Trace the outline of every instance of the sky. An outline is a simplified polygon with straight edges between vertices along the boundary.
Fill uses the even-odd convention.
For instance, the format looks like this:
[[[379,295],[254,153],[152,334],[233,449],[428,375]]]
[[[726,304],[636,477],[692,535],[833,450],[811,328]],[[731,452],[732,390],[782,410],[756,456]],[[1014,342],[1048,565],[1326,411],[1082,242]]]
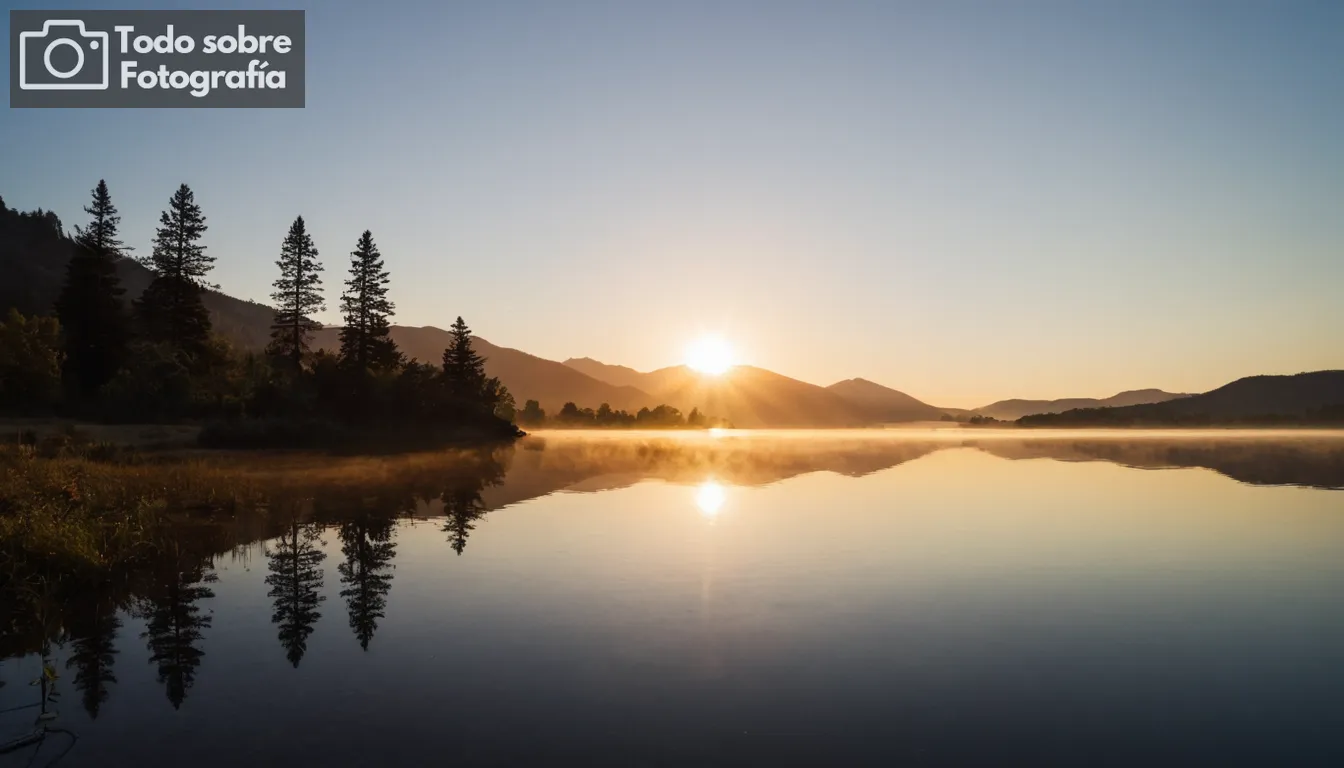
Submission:
[[[0,193],[9,207],[52,209],[71,227],[99,177],[108,181],[128,243],[147,255],[156,219],[179,182],[191,184],[210,224],[204,242],[218,260],[211,278],[232,296],[268,301],[281,239],[295,216],[303,214],[324,260],[328,323],[337,323],[340,288],[356,238],[370,228],[387,262],[398,324],[446,327],[460,314],[483,339],[552,359],[586,356],[647,370],[682,362],[687,344],[708,333],[727,338],[742,361],[821,385],[863,376],[941,406],[972,407],[1009,397],[1107,396],[1133,387],[1202,392],[1242,376],[1344,367],[1344,2],[785,2],[517,2],[311,3],[307,9],[307,108],[300,110],[11,110],[0,112]],[[269,7],[215,0],[202,7]],[[117,3],[126,9],[193,5]]]

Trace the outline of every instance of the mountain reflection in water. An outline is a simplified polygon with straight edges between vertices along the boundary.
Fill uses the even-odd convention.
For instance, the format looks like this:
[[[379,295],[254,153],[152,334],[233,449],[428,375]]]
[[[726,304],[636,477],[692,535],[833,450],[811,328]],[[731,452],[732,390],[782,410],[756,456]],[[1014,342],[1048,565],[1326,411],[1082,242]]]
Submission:
[[[194,500],[191,488],[164,488],[165,522],[148,537],[143,553],[99,571],[75,575],[36,558],[5,562],[0,593],[0,658],[9,659],[0,670],[0,708],[33,715],[47,686],[25,687],[36,676],[70,692],[60,704],[62,725],[74,719],[67,711],[77,706],[92,723],[119,706],[144,708],[145,701],[115,696],[124,678],[141,674],[128,668],[126,658],[144,658],[159,690],[175,710],[190,709],[195,686],[212,672],[207,661],[217,635],[238,643],[237,628],[221,626],[214,605],[221,599],[255,605],[273,624],[269,648],[255,647],[254,654],[276,654],[288,667],[301,668],[316,637],[331,645],[333,629],[343,623],[363,654],[377,647],[380,628],[389,615],[395,586],[410,577],[396,575],[402,527],[436,526],[443,554],[469,559],[478,527],[492,512],[547,495],[602,493],[652,480],[687,486],[687,502],[710,524],[726,512],[737,489],[764,487],[816,471],[860,478],[946,451],[976,451],[999,459],[1106,463],[1141,469],[1204,468],[1245,484],[1344,489],[1344,437],[1334,433],[1283,435],[1212,433],[1179,436],[1136,434],[981,434],[945,431],[936,433],[825,433],[781,436],[763,433],[673,435],[553,433],[535,436],[505,448],[357,458],[310,455],[224,455],[208,458],[212,471],[246,489],[227,503]],[[8,715],[0,724],[0,742],[25,734],[28,726]],[[429,612],[432,601],[426,584],[407,580],[405,588]],[[66,760],[96,765],[96,757],[75,749]],[[433,590],[462,590],[461,584],[435,583]],[[975,476],[956,476],[948,482],[975,483]]]

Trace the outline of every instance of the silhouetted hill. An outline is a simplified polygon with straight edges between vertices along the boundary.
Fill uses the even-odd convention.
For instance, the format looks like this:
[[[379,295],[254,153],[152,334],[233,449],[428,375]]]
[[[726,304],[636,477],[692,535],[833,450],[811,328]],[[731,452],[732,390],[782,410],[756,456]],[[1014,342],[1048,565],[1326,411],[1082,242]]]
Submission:
[[[1035,400],[1013,399],[999,401],[983,407],[975,409],[975,413],[1006,421],[1014,421],[1024,416],[1038,414],[1062,413],[1069,410],[1087,408],[1119,407],[1142,404],[1158,403],[1191,396],[1184,393],[1171,393],[1156,389],[1142,389],[1122,392],[1111,397],[1102,399],[1090,398],[1070,398],[1054,400]]]
[[[1057,414],[1041,414],[1025,417],[1019,422],[1025,426],[1219,424],[1295,422],[1344,422],[1344,371],[1334,370],[1283,376],[1255,376],[1243,378],[1206,393],[1160,403],[1111,408],[1093,408],[1072,410]]]
[[[594,378],[618,386],[630,386],[638,388],[644,388],[646,374],[625,366],[606,364],[588,357],[582,358],[568,358],[563,364]]]
[[[719,376],[702,374],[686,366],[673,366],[649,372],[639,372],[623,366],[608,365],[589,358],[571,358],[566,365],[610,382],[626,382],[651,395],[656,402],[672,405],[686,413],[695,408],[708,415],[725,419],[740,428],[785,427],[842,427],[867,426],[878,422],[871,410],[824,388],[763,369],[740,365]],[[940,411],[929,418],[941,418]]]
[[[752,366],[737,366],[718,376],[703,375],[683,365],[650,372],[643,380],[646,388],[658,401],[668,403],[686,411],[696,406],[704,413],[727,420],[738,428],[779,427],[835,427],[864,426],[872,422],[858,407],[824,388]]]
[[[652,396],[633,387],[617,386],[595,379],[561,363],[541,358],[515,349],[497,346],[478,336],[474,338],[474,346],[477,352],[486,358],[487,373],[500,379],[514,396],[520,408],[527,399],[536,399],[548,413],[557,413],[566,401],[586,407],[595,407],[605,402],[613,408],[635,411],[642,407],[656,405]],[[390,334],[405,356],[438,365],[451,336],[447,331],[433,326],[418,327],[393,326]],[[339,349],[339,328],[332,327],[318,332],[314,339],[314,348]]]
[[[25,314],[51,314],[65,277],[65,270],[76,246],[64,233],[59,219],[48,212],[23,213],[0,207],[0,313],[13,306]],[[265,305],[237,299],[215,291],[205,291],[202,298],[217,331],[245,349],[261,349],[268,343],[273,310]],[[153,273],[135,260],[123,259],[118,264],[118,271],[126,291],[125,298],[128,302],[140,295],[153,279]]]
[[[861,378],[855,378],[831,384],[826,389],[856,406],[872,422],[883,423],[940,420],[945,415],[943,411],[904,393]]]
[[[12,306],[27,314],[51,314],[65,277],[66,266],[76,246],[64,233],[59,218],[48,212],[23,213],[0,208],[0,313]],[[499,376],[521,404],[528,398],[539,400],[548,411],[557,411],[568,400],[593,407],[603,402],[629,410],[656,405],[647,393],[598,381],[564,365],[515,350],[499,347],[477,338],[477,350],[488,358],[486,367],[490,375]],[[238,299],[216,291],[205,291],[202,298],[216,332],[243,349],[259,351],[269,342],[273,308],[262,304]],[[391,336],[408,356],[438,364],[449,334],[438,328],[393,326]],[[129,301],[139,296],[153,280],[153,272],[132,259],[123,259],[117,266]],[[338,328],[319,331],[314,348],[338,349]]]

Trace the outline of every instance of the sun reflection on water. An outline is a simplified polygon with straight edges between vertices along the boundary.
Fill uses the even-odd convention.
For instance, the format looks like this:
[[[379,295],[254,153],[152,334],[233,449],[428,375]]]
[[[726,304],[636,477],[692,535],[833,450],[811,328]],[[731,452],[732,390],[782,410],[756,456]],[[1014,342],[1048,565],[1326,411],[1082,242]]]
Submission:
[[[725,501],[726,495],[724,487],[719,482],[708,480],[697,487],[695,495],[696,504],[703,516],[711,520],[717,517]]]

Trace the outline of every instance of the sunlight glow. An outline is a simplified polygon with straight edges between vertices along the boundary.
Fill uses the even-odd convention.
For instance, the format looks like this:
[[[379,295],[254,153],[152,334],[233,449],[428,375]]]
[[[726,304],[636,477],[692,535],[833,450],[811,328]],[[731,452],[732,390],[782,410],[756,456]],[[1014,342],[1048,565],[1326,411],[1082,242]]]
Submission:
[[[709,336],[698,339],[687,347],[686,364],[691,368],[701,373],[712,375],[719,375],[729,370],[734,364],[734,357],[732,348],[726,341],[717,336]]]
[[[725,501],[726,495],[724,487],[711,479],[698,486],[695,496],[696,504],[703,516],[712,520],[717,516]]]

